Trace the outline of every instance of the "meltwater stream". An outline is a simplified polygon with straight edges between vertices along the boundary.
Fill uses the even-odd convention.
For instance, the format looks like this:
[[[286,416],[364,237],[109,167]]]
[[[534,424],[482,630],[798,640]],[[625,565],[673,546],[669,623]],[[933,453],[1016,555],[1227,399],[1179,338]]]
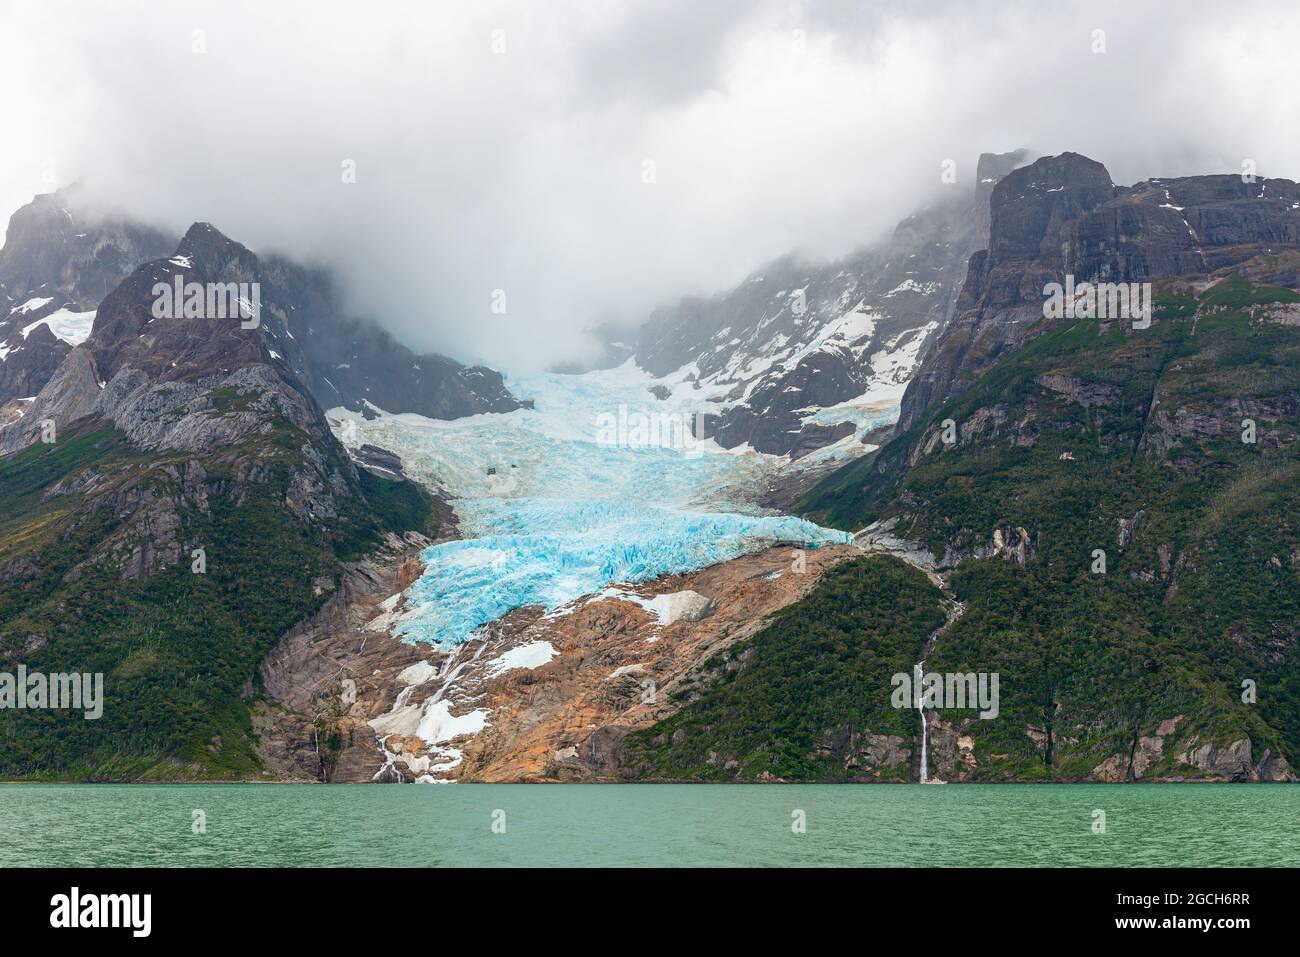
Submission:
[[[404,610],[390,625],[405,640],[451,647],[467,641],[478,628],[521,606],[540,605],[549,611],[615,583],[636,583],[695,570],[783,541],[814,547],[850,541],[849,535],[796,518],[767,512],[752,504],[752,493],[787,463],[767,455],[722,450],[711,439],[697,440],[689,430],[697,412],[717,410],[713,392],[682,378],[653,379],[630,363],[620,368],[581,375],[542,374],[508,380],[512,393],[534,403],[534,408],[441,421],[408,414],[365,418],[338,408],[329,413],[341,438],[350,445],[369,443],[400,453],[407,474],[453,495],[461,539],[432,546],[424,552],[425,574],[406,591]],[[895,413],[846,409],[843,415],[864,430]],[[661,400],[649,391],[652,385],[669,394]]]

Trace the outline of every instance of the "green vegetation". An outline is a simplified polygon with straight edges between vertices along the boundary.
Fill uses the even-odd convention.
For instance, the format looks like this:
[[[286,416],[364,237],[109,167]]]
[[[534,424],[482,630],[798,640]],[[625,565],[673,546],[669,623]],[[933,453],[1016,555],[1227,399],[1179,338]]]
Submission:
[[[250,407],[257,398],[257,393],[252,391],[241,392],[232,387],[226,387],[213,390],[206,395],[214,410],[221,413],[236,411],[242,411]]]
[[[357,471],[366,513],[357,516],[358,530],[340,546],[339,555],[346,560],[355,559],[375,546],[380,534],[387,530],[416,531],[432,538],[438,535],[438,519],[430,498],[424,490],[413,482],[393,482],[359,467]]]
[[[305,435],[280,420],[273,431],[199,459],[182,453],[139,453],[116,431],[101,427],[70,430],[51,445],[36,445],[0,461],[0,499],[7,503],[0,534],[0,671],[103,673],[105,702],[100,720],[84,720],[80,712],[0,710],[0,778],[107,780],[250,778],[260,774],[250,716],[259,662],[287,630],[320,608],[340,574],[340,562],[374,547],[387,530],[436,530],[431,502],[415,485],[388,482],[363,471],[354,490],[334,495],[340,515],[319,521],[304,521],[285,505],[304,462]],[[185,478],[196,460],[204,472],[200,493]],[[192,572],[192,550],[203,548],[206,571]],[[330,465],[340,465],[336,449],[318,449]],[[67,487],[64,494],[47,495],[58,481]],[[147,569],[128,573],[133,560]]]
[[[1199,298],[1201,306],[1240,309],[1253,305],[1300,302],[1300,293],[1283,287],[1268,285],[1253,285],[1243,277],[1233,274],[1204,292]]]
[[[880,556],[852,561],[827,573],[808,596],[786,609],[763,631],[730,647],[725,656],[706,661],[696,680],[704,689],[670,719],[628,737],[625,761],[640,777],[700,780],[754,780],[765,774],[786,779],[825,781],[860,779],[908,780],[909,766],[905,760],[879,772],[846,769],[855,747],[864,749],[866,735],[897,735],[908,750],[919,719],[914,709],[891,707],[892,675],[910,673],[928,636],[945,621],[938,591],[922,573],[893,558]]]
[[[1068,779],[1086,776],[1111,755],[1129,758],[1167,721],[1182,716],[1144,774],[1197,776],[1206,772],[1178,759],[1188,749],[1250,739],[1254,763],[1269,749],[1295,764],[1300,751],[1300,330],[1260,320],[1247,310],[1261,303],[1300,301],[1294,291],[1228,279],[1188,306],[1189,296],[1160,295],[1152,328],[1128,331],[1088,319],[1053,325],[871,457],[832,474],[804,498],[799,509],[809,517],[849,530],[892,517],[898,535],[919,540],[951,563],[961,560],[950,585],[969,610],[939,641],[926,669],[1001,673],[1002,710],[996,721],[971,721],[965,731],[976,739],[974,779]],[[1033,553],[1026,565],[986,558],[995,528],[1026,529]],[[936,438],[944,419],[956,421],[960,443],[948,447]],[[1258,702],[1242,702],[1244,681],[1257,683]],[[1245,418],[1255,422],[1257,442],[1243,442]],[[1093,572],[1097,549],[1106,551],[1106,573]],[[1132,530],[1121,545],[1121,521]]]

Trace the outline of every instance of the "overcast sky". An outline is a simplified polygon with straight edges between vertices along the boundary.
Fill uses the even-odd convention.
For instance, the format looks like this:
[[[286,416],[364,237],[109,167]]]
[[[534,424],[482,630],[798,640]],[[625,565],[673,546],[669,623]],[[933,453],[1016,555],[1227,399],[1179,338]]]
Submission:
[[[257,251],[278,251],[335,265],[355,302],[413,347],[522,370],[576,354],[583,329],[599,319],[637,320],[659,302],[729,287],[766,260],[794,250],[820,259],[876,239],[944,189],[970,189],[976,154],[1025,146],[1040,154],[1076,150],[1106,163],[1116,181],[1236,170],[1253,158],[1261,174],[1300,179],[1300,5],[1291,0],[1190,2],[768,2],[764,0],[592,0],[368,2],[0,1],[0,217],[52,187],[78,180],[95,195],[176,230],[203,219]],[[957,160],[958,185],[940,183],[943,160]],[[505,315],[491,311],[497,289],[505,290]],[[355,162],[355,183],[342,182],[348,160]]]

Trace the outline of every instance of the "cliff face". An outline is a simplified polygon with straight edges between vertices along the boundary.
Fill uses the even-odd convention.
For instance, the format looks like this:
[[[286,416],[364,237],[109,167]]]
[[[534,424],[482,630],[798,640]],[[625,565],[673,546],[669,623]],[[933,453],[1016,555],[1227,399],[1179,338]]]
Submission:
[[[94,211],[83,206],[76,189],[40,195],[12,215],[0,255],[0,314],[33,297],[54,297],[60,305],[79,311],[92,310],[121,280],[143,262],[166,255],[177,244],[175,236],[115,214]]]
[[[81,208],[76,189],[41,195],[12,215],[0,255],[0,406],[37,395],[72,348],[88,335],[92,316],[100,301],[141,263],[165,255],[176,246],[176,237],[127,219]]]
[[[1300,689],[1297,684],[1300,572],[1300,290],[1293,288],[1299,254],[1266,249],[1242,261],[1249,248],[1222,253],[1232,263],[1205,279],[1156,279],[1152,325],[1138,329],[1125,319],[1064,319],[1017,339],[873,456],[827,479],[800,503],[808,516],[863,531],[859,541],[883,541],[942,570],[967,612],[938,641],[925,666],[939,673],[997,672],[1002,680],[1002,710],[994,721],[936,713],[933,771],[956,780],[1289,780],[1300,749]],[[1279,223],[1268,215],[1252,221],[1250,236],[1272,235]]]
[[[863,531],[862,541],[884,542],[944,571],[967,612],[938,641],[925,666],[938,672],[997,672],[1002,676],[1003,708],[994,721],[938,711],[930,717],[932,772],[953,780],[1290,780],[1300,747],[1300,709],[1296,683],[1300,510],[1295,481],[1300,439],[1300,189],[1291,181],[1204,175],[1114,187],[1100,165],[1072,153],[1018,168],[993,188],[990,248],[974,256],[953,318],[908,388],[895,438],[873,455],[827,478],[800,502],[805,515]],[[1155,294],[1150,327],[1136,327],[1129,317],[1043,318],[1044,284],[1075,282],[1151,282]]]
[[[1205,278],[1270,254],[1300,248],[1300,187],[1288,180],[1260,179],[1250,184],[1233,175],[1148,180],[1131,187],[1115,187],[1103,165],[1074,153],[1044,158],[1012,172],[994,186],[990,202],[989,248],[972,256],[953,319],[928,352],[904,395],[897,433],[906,432],[930,407],[958,394],[999,356],[1019,347],[1048,327],[1043,321],[1044,285],[1072,275],[1076,282],[1141,282],[1174,277]]]

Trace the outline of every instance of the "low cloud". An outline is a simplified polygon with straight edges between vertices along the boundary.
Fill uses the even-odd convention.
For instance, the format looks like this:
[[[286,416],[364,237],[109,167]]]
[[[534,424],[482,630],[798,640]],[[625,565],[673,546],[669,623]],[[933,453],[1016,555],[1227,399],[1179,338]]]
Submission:
[[[337,268],[357,309],[372,314],[411,346],[513,369],[533,368],[582,353],[585,327],[598,320],[635,321],[661,301],[727,287],[770,258],[795,250],[817,257],[838,256],[887,234],[898,219],[941,194],[940,163],[956,159],[960,186],[970,187],[977,153],[1026,146],[1041,154],[1077,150],[1105,162],[1117,181],[1234,170],[1252,158],[1263,175],[1300,178],[1296,125],[1300,62],[1287,41],[1300,33],[1300,8],[1287,2],[1153,4],[998,2],[937,3],[645,2],[476,3],[16,3],[0,12],[0,108],[9,134],[0,158],[0,214],[51,186],[80,180],[92,195],[176,230],[204,219],[258,251],[280,251]],[[346,162],[355,163],[356,183],[343,182]]]

